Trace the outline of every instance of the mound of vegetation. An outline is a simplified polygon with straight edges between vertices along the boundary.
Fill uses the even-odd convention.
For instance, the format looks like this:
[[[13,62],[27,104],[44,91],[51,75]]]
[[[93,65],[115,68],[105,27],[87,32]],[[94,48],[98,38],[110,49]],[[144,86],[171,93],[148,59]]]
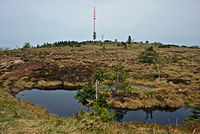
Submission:
[[[118,42],[96,42],[96,45],[92,42],[82,42],[81,45],[77,42],[66,42],[48,43],[37,48],[33,48],[26,44],[25,49],[20,49],[0,51],[0,93],[1,91],[0,116],[0,131],[3,133],[21,133],[25,132],[34,133],[83,133],[94,132],[123,133],[128,132],[132,133],[136,132],[141,133],[160,133],[164,132],[179,133],[184,133],[199,132],[196,125],[188,128],[171,126],[165,127],[161,127],[155,124],[151,125],[137,124],[127,123],[117,124],[111,121],[113,116],[108,113],[107,106],[101,106],[104,104],[116,107],[133,109],[159,106],[162,107],[181,107],[186,102],[190,105],[195,105],[200,103],[200,99],[198,90],[200,90],[200,58],[199,48],[192,48],[172,46],[169,48],[158,47],[161,45],[154,45],[147,43],[133,43],[130,38],[124,45]],[[11,95],[25,89],[39,88],[46,89],[59,89],[57,88],[73,89],[82,88],[90,83],[94,83],[78,95],[77,98],[81,102],[91,105],[91,113],[80,112],[76,117],[71,117],[67,119],[63,119],[41,112],[41,108],[36,107],[31,104],[15,98]],[[135,89],[133,85],[147,85],[157,87],[155,90],[149,90]],[[108,92],[103,92],[99,89],[105,89],[109,87]],[[102,49],[102,44],[106,48]],[[99,69],[95,71],[98,67],[104,70]]]

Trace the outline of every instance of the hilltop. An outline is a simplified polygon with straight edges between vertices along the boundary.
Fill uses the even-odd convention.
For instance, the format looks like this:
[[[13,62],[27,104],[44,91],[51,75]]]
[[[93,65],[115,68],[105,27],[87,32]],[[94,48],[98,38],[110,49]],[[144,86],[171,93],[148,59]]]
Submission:
[[[9,108],[5,108],[4,105],[11,107],[14,107],[10,102],[17,102],[17,114],[19,109],[25,110],[27,115],[34,116],[34,114],[29,113],[25,107],[20,105],[25,101],[17,99],[10,95],[25,89],[31,89],[35,88],[42,89],[80,89],[87,84],[92,81],[92,76],[93,72],[97,67],[106,68],[110,68],[116,63],[121,62],[130,74],[128,81],[133,85],[143,85],[156,87],[156,90],[141,90],[133,88],[130,95],[124,94],[120,91],[108,93],[109,98],[109,102],[113,107],[135,109],[149,107],[166,107],[179,108],[186,102],[192,105],[199,104],[200,102],[200,96],[199,92],[200,88],[200,49],[167,45],[153,45],[154,50],[159,53],[162,62],[161,67],[161,78],[158,78],[158,74],[154,65],[146,63],[140,63],[138,60],[138,55],[151,45],[149,44],[132,44],[125,46],[124,44],[112,43],[105,43],[104,45],[89,43],[84,43],[82,44],[67,46],[54,46],[48,47],[48,45],[42,47],[26,49],[19,49],[3,51],[0,52],[0,83],[2,95],[1,96],[1,105],[5,112],[13,113]],[[30,121],[33,126],[39,122],[48,122],[48,125],[57,125],[66,129],[71,121],[76,124],[77,120],[73,117],[66,120],[53,117],[48,117],[48,114],[43,114],[40,119],[35,122],[35,120],[25,119]],[[118,131],[122,133],[131,129],[133,129],[131,124],[123,124],[109,123],[97,128],[98,132],[105,128],[108,132],[112,132],[113,126]],[[141,125],[135,125],[134,129],[139,133],[148,131],[153,133],[154,125],[144,125],[146,126]],[[177,129],[177,133],[184,131],[184,129],[175,128],[171,130],[170,126],[158,131],[161,132],[167,132],[168,130],[175,133]],[[82,124],[80,123],[71,129],[79,129],[75,131],[80,133]],[[32,106],[30,107],[36,111],[35,116],[39,115],[38,110]],[[5,102],[5,96],[9,96],[9,102]],[[123,128],[122,130],[118,130],[117,127]],[[6,132],[5,123],[3,128]],[[153,91],[154,95],[149,96]],[[46,120],[46,116],[50,119],[51,120]],[[32,104],[27,103],[28,107]],[[142,126],[141,129],[136,126]],[[21,117],[19,114],[16,118]],[[20,119],[16,119],[18,123]],[[23,123],[26,120],[22,120]],[[36,129],[40,129],[37,126]]]

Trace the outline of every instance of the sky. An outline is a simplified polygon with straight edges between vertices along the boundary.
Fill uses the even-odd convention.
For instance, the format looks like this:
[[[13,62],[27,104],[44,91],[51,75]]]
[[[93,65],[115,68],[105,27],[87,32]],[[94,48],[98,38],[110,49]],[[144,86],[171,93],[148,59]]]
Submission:
[[[81,41],[92,40],[93,30],[93,8],[96,7],[97,13],[96,26],[97,40],[101,40],[101,36],[104,35],[104,40],[112,40],[127,41],[129,35],[136,41],[140,41],[161,42],[166,44],[189,45],[187,46],[196,45],[200,46],[200,0],[0,0],[0,47],[3,48],[5,47],[12,48],[22,47],[25,42],[30,42],[34,46],[48,42],[52,42],[70,40]]]

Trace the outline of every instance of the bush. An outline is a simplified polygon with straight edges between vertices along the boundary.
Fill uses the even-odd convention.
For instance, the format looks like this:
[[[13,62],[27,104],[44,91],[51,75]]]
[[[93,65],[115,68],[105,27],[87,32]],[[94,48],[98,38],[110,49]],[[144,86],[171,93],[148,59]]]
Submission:
[[[151,45],[155,45],[159,46],[164,45],[162,43],[158,42],[155,42],[151,43]]]
[[[170,45],[159,45],[158,48],[170,48]]]
[[[81,43],[80,45],[79,43],[74,46],[76,47],[81,47]]]
[[[127,42],[129,45],[132,43],[131,35],[130,37],[129,35]]]
[[[103,93],[99,93],[98,99],[96,100],[96,104],[97,104],[101,107],[109,108],[111,106],[107,103],[107,99],[108,99]]]
[[[111,86],[111,89],[121,90],[125,92],[126,92],[127,89],[127,92],[130,87],[129,85],[130,85],[128,81],[127,80],[127,79],[130,75],[122,64],[120,62],[112,66],[111,72],[110,73],[108,77],[109,81],[110,80],[107,84],[110,88]]]
[[[138,58],[139,62],[144,63],[154,64],[155,65],[159,75],[159,79],[161,75],[160,69],[161,59],[160,61],[159,53],[158,53],[154,50],[152,46],[148,47],[144,52],[141,52],[141,54],[139,54]]]
[[[96,93],[95,89],[93,85],[94,84],[89,84],[82,89],[84,90],[79,90],[75,96],[74,96],[77,100],[78,98],[78,101],[84,105],[94,105],[92,104],[97,103],[99,106],[104,107],[109,107],[109,105],[107,103],[107,97],[102,93],[98,93],[98,97],[97,101],[95,97]]]
[[[82,89],[84,90],[79,90],[75,96],[76,99],[79,99],[77,100],[83,104],[83,105],[87,105],[90,101],[95,99],[95,94],[96,92],[94,86],[91,84],[89,84]]]
[[[139,62],[152,64],[153,63],[156,61],[158,62],[159,60],[159,54],[154,50],[152,46],[149,47],[143,52],[138,56]]]
[[[173,55],[172,59],[171,60],[172,63],[177,63],[178,61],[177,55]]]
[[[93,75],[94,83],[97,79],[99,82],[105,81],[104,80],[106,77],[105,73],[107,72],[101,68],[97,68],[93,73]]]
[[[102,121],[107,122],[108,121],[112,121],[114,117],[114,114],[110,114],[109,112],[109,108],[99,106],[96,102],[91,108],[93,111],[94,109],[94,114],[95,116],[99,116],[100,117]]]
[[[88,84],[90,85],[85,86],[82,91],[78,91],[75,97],[75,98],[79,100],[82,104],[86,105],[90,104],[89,105],[91,108],[90,112],[92,112],[94,117],[95,116],[100,117],[102,121],[106,121],[104,122],[111,121],[113,119],[114,115],[109,113],[109,105],[107,103],[107,98],[103,93],[99,93],[97,101],[95,97],[96,92],[94,86],[92,84]]]
[[[191,48],[198,48],[196,49],[200,48],[200,47],[196,45],[194,46],[188,47]]]
[[[23,49],[27,49],[31,48],[31,46],[29,42],[27,42],[27,44],[26,42],[22,48]]]
[[[106,50],[105,44],[104,46],[103,44],[102,51],[103,52],[107,51]]]
[[[89,42],[80,42],[80,43],[76,41],[58,41],[60,42],[48,43],[44,43],[44,44],[40,46],[38,44],[37,48],[53,47],[60,47],[64,46],[77,47],[81,47],[81,45],[85,45],[87,43],[91,43]]]

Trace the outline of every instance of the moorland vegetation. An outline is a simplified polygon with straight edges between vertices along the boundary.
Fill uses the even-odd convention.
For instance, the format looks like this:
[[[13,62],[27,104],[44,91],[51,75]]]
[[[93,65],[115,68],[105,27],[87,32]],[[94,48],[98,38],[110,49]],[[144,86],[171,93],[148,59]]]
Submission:
[[[0,107],[0,131],[4,133],[16,133],[20,132],[39,133],[51,132],[56,133],[68,132],[81,133],[95,132],[122,133],[128,132],[133,133],[199,133],[199,116],[198,112],[200,101],[200,49],[197,47],[190,47],[171,45],[165,45],[157,42],[153,43],[145,42],[132,42],[130,38],[127,42],[116,42],[108,41],[102,42],[98,41],[94,43],[90,41],[82,42],[64,41],[53,43],[46,43],[40,46],[33,47],[27,42],[22,49],[6,50],[0,51]],[[78,100],[91,106],[93,113],[86,113],[82,111],[76,116],[65,119],[56,117],[55,115],[50,115],[41,108],[19,99],[13,97],[14,94],[25,89],[34,89],[32,88],[45,89],[79,89],[83,88],[83,92],[79,91],[77,95]],[[185,105],[198,109],[194,112],[194,116],[189,117],[185,120],[189,127],[177,126],[160,126],[155,124],[147,125],[135,123],[124,123],[118,124],[111,121],[113,117],[108,111],[108,107],[132,109],[147,108],[179,108]],[[157,87],[154,89],[144,90],[134,85],[143,85]],[[109,89],[102,93],[101,89]]]

